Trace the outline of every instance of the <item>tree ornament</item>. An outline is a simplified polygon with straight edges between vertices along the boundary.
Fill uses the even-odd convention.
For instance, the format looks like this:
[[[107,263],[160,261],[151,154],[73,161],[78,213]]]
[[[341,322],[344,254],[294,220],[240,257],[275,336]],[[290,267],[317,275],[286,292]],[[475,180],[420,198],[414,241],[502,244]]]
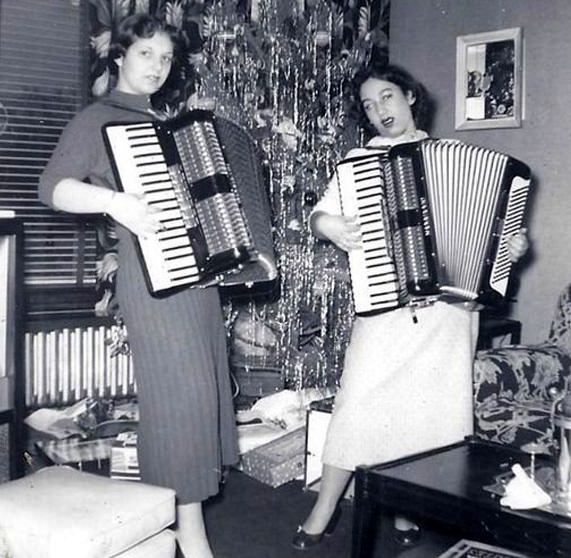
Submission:
[[[304,193],[303,202],[304,200],[304,205],[307,207],[313,207],[317,202],[317,195],[315,191],[309,190]]]

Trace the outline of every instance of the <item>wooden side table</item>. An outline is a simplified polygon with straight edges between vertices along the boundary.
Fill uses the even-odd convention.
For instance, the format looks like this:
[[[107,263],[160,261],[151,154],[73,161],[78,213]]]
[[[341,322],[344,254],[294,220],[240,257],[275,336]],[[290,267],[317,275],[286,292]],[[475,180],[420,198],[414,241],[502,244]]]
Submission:
[[[499,496],[486,490],[486,486],[492,485],[499,474],[509,472],[516,462],[527,468],[531,456],[515,448],[471,437],[462,442],[381,465],[357,468],[356,477],[351,558],[372,558],[375,544],[375,517],[380,510],[402,514],[422,524],[440,525],[449,532],[457,533],[459,538],[469,538],[543,557],[564,558],[571,556],[571,517],[551,513],[541,510],[512,510],[501,505]],[[374,556],[383,556],[383,549],[378,548]]]

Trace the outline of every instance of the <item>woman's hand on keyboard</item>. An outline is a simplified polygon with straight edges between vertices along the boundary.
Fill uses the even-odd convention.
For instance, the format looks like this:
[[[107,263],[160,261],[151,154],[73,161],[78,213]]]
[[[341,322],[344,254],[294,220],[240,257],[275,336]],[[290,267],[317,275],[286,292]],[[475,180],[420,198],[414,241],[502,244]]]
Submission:
[[[319,216],[319,221],[315,224],[321,234],[326,237],[338,247],[347,252],[353,249],[360,248],[362,245],[360,227],[355,217],[347,217],[339,215],[332,215],[324,213]]]
[[[145,201],[143,196],[134,194],[116,192],[109,202],[106,213],[110,215],[113,219],[136,235],[143,238],[151,236],[162,229],[162,225],[158,217],[160,210],[149,206]]]

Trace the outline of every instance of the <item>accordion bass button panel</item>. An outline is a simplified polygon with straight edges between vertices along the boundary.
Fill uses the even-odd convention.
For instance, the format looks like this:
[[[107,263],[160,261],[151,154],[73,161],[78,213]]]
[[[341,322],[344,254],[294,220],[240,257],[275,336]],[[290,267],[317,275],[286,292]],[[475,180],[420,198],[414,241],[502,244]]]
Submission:
[[[510,272],[512,265],[509,255],[507,243],[510,236],[518,232],[522,226],[528,192],[531,182],[529,176],[515,176],[512,182],[507,202],[506,214],[501,226],[501,232],[498,242],[496,257],[493,261],[490,274],[490,288],[503,296],[507,293]]]

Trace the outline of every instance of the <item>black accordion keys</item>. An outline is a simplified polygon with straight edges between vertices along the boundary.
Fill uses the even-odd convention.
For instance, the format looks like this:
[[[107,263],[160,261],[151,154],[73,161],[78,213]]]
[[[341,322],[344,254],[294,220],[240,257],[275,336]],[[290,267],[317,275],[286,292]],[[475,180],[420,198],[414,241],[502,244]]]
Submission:
[[[103,135],[119,188],[124,192],[144,195],[148,204],[161,210],[159,216],[163,229],[152,236],[136,239],[149,291],[156,296],[163,296],[181,288],[217,284],[246,292],[271,288],[277,275],[273,247],[269,202],[256,146],[249,134],[233,122],[216,116],[210,111],[194,110],[176,119],[163,122],[116,122],[103,126]]]
[[[336,165],[336,175],[343,215],[357,217],[361,228],[363,247],[349,252],[349,266],[356,313],[363,314],[388,310],[401,306],[430,303],[436,300],[475,301],[481,304],[495,306],[505,300],[512,266],[507,247],[508,238],[521,228],[530,184],[530,169],[523,163],[507,155],[488,149],[452,140],[428,139],[393,147],[385,153],[374,153],[345,160]]]

